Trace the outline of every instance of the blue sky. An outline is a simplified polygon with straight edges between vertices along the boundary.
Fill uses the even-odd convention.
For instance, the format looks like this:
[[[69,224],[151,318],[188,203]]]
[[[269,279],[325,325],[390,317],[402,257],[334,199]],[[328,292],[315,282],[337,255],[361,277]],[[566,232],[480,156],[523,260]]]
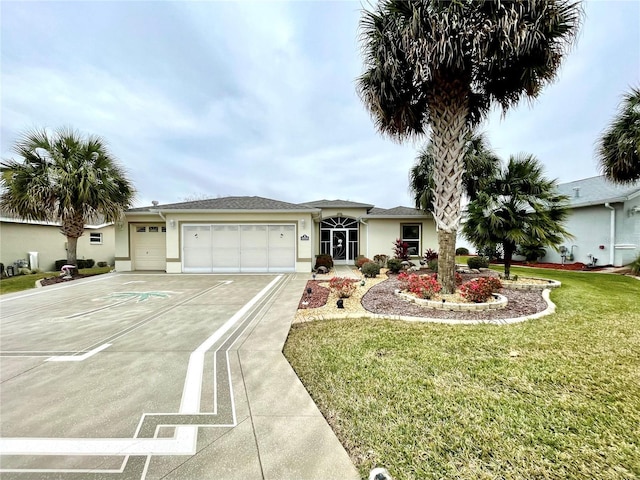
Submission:
[[[11,146],[20,132],[33,127],[73,126],[82,132],[101,135],[126,168],[138,191],[136,206],[180,201],[195,196],[257,195],[296,203],[320,199],[348,199],[387,208],[411,204],[407,176],[420,143],[396,144],[380,136],[355,92],[355,78],[363,71],[357,32],[362,3],[353,1],[170,2],[166,1],[15,2],[3,0],[0,4],[1,50],[0,135],[2,158],[12,158]],[[547,176],[566,182],[598,175],[594,143],[615,114],[623,93],[640,83],[640,1],[584,1],[586,16],[577,44],[563,65],[557,79],[531,104],[524,102],[504,116],[498,111],[492,112],[483,128],[496,152],[504,159],[519,152],[533,153],[545,166]]]

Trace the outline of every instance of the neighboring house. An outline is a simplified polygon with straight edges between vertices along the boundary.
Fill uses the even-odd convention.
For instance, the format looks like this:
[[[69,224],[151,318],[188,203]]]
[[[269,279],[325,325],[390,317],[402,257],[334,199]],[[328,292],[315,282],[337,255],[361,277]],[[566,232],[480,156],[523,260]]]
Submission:
[[[596,265],[606,265],[621,266],[631,263],[640,253],[640,182],[630,185],[618,185],[607,181],[603,176],[599,176],[558,185],[559,193],[569,196],[572,211],[564,227],[576,238],[566,241],[564,253],[560,253],[548,247],[546,256],[541,260],[546,262],[561,263],[581,262],[587,264],[591,263],[594,257],[598,260]]]
[[[60,224],[52,222],[32,221],[16,218],[0,213],[0,261],[6,266],[12,266],[17,260],[25,260],[30,263],[30,268],[38,268],[44,271],[53,271],[55,267],[55,261],[67,258],[66,244],[67,240],[60,232]],[[93,259],[97,262],[102,261],[114,265],[115,241],[114,227],[112,223],[85,225],[85,233],[78,239],[77,248],[77,259]]]
[[[137,271],[154,270],[172,273],[273,272],[310,272],[314,265],[316,255],[323,253],[331,254],[336,264],[353,264],[358,254],[371,258],[377,254],[393,255],[393,243],[398,237],[407,242],[416,258],[428,248],[437,249],[435,226],[431,216],[410,208],[398,207],[389,210],[376,208],[372,205],[340,200],[323,200],[299,204],[295,204],[259,197],[226,197],[213,199],[161,205],[156,202],[152,206],[131,209],[126,212],[124,222],[116,228],[116,271]]]

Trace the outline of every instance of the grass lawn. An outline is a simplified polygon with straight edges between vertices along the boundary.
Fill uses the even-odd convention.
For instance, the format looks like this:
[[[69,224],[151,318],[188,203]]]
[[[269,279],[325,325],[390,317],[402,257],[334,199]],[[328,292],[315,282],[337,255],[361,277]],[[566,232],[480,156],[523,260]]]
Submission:
[[[386,466],[395,479],[640,479],[640,280],[616,275],[513,267],[512,273],[558,279],[564,284],[550,295],[557,306],[557,314],[515,325],[456,326],[367,319],[327,321],[293,325],[284,353],[365,478],[374,466]]]
[[[43,273],[24,275],[19,275],[0,279],[0,295],[3,294],[16,292],[33,288],[35,288],[35,282],[40,279],[59,275],[59,272],[43,272]],[[108,266],[106,267],[97,267],[86,269],[80,269],[78,273],[86,275],[95,275],[107,273],[113,268]]]

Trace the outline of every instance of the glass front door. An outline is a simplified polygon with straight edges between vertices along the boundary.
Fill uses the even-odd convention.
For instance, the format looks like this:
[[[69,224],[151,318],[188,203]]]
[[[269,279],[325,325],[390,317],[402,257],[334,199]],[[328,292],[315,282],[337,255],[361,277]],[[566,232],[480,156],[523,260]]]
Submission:
[[[332,256],[334,261],[346,261],[347,259],[348,246],[347,235],[347,229],[341,230],[335,229],[331,231],[331,246]]]

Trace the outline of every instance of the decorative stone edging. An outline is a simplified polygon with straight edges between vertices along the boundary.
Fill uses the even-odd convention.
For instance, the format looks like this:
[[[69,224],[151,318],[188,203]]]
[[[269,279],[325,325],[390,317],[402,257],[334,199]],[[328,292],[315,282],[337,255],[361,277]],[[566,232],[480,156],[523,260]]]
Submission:
[[[399,290],[396,290],[394,293],[402,298],[406,300],[420,305],[439,310],[452,311],[480,311],[504,309],[507,305],[508,301],[505,296],[495,293],[492,294],[495,300],[494,302],[472,303],[465,303],[438,301],[419,298],[415,296]]]
[[[519,279],[528,279],[539,280],[547,283],[506,283],[510,281],[501,279],[504,288],[515,289],[520,290],[533,291],[551,289],[557,288],[561,286],[561,282],[554,280],[542,278],[532,277],[519,277]]]
[[[397,315],[376,314],[368,311],[357,313],[333,314],[320,315],[308,317],[304,319],[299,319],[298,322],[302,323],[310,321],[341,319],[356,319],[365,317],[369,318],[389,320],[397,320],[410,322],[437,323],[453,325],[474,325],[483,324],[504,325],[518,323],[543,317],[555,313],[556,309],[556,305],[550,300],[550,289],[546,289],[542,291],[542,296],[547,304],[547,308],[540,312],[529,315],[507,319],[489,319],[467,320],[420,317]]]

